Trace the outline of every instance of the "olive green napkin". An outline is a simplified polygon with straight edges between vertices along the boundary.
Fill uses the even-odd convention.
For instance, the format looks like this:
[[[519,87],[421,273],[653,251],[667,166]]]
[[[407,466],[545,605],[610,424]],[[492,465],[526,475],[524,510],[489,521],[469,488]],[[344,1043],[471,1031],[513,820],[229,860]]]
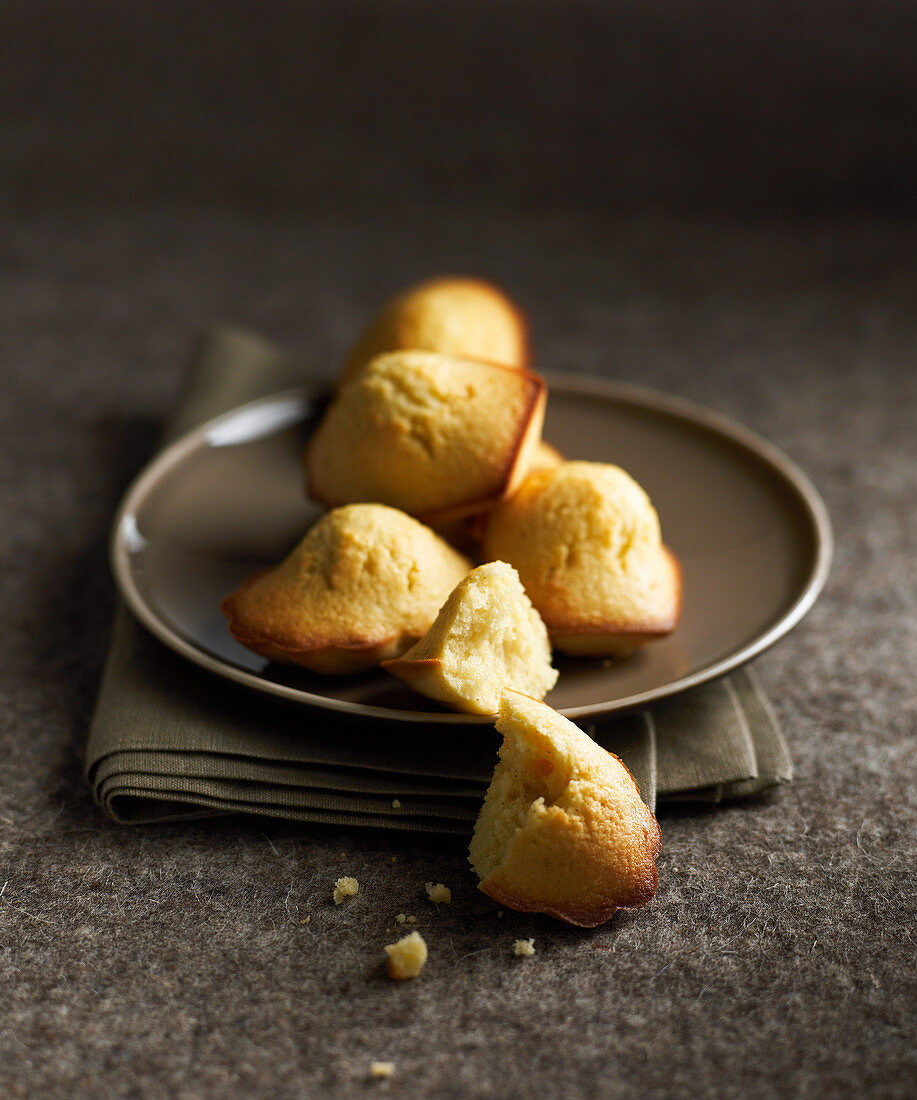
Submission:
[[[222,679],[188,663],[152,637],[119,604],[86,752],[86,773],[97,801],[116,822],[137,823],[239,812],[308,821],[469,834],[496,760],[499,738],[491,726],[462,726],[460,738],[445,727],[388,724],[343,716],[268,697]],[[792,778],[788,751],[772,712],[750,671],[742,670],[652,708],[586,726],[590,734],[626,762],[650,807],[665,799],[719,800],[750,795]],[[231,408],[305,380],[304,372],[261,338],[228,326],[204,333],[194,351],[184,390],[164,434],[164,442]]]

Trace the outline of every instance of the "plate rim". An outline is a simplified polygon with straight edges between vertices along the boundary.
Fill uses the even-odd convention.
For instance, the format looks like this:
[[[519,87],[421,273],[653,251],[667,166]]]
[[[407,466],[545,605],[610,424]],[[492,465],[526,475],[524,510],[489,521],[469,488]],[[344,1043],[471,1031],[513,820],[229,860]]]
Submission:
[[[833,529],[827,507],[813,482],[788,455],[761,435],[725,414],[678,395],[638,384],[570,372],[541,372],[549,391],[593,395],[671,415],[732,441],[771,468],[792,489],[811,523],[815,551],[809,572],[794,601],[777,621],[747,644],[670,683],[609,702],[562,708],[558,712],[570,719],[601,718],[639,708],[672,697],[716,679],[748,663],[792,630],[812,607],[825,586],[832,564],[834,549]],[[136,619],[172,651],[211,673],[257,691],[305,706],[367,720],[454,725],[492,725],[493,716],[437,711],[413,711],[335,699],[265,679],[254,672],[238,668],[195,645],[171,627],[151,608],[134,579],[130,552],[123,537],[126,517],[133,515],[150,487],[225,423],[254,407],[298,401],[304,405],[329,389],[331,379],[316,379],[251,400],[210,418],[165,446],[143,466],[129,485],[116,512],[109,540],[109,561],[119,593]]]

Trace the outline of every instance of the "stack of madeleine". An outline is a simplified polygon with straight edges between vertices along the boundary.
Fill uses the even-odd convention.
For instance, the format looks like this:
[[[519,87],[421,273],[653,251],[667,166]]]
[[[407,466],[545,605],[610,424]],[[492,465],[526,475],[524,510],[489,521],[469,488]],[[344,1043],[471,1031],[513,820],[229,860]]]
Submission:
[[[676,628],[681,607],[681,574],[677,560],[663,542],[658,517],[647,494],[624,470],[609,464],[566,460],[541,436],[548,396],[546,382],[533,371],[529,326],[521,309],[498,287],[478,279],[441,277],[411,288],[382,305],[349,350],[332,399],[307,448],[304,460],[308,495],[328,509],[284,562],[248,580],[222,603],[232,633],[240,642],[264,656],[324,674],[349,674],[382,664],[415,688],[460,710],[469,707],[432,676],[431,669],[401,658],[424,638],[450,594],[477,562],[507,562],[522,595],[541,619],[552,649],[580,657],[620,657]],[[510,685],[542,696],[556,680],[543,669]]]
[[[472,839],[470,858],[483,890],[504,906],[548,913],[578,925],[598,925],[620,908],[643,906],[655,893],[659,828],[622,763],[541,701],[558,680],[552,651],[585,658],[621,657],[676,628],[681,608],[681,571],[662,539],[659,519],[647,494],[625,471],[614,465],[566,459],[541,438],[548,395],[545,381],[532,370],[531,340],[524,313],[499,288],[474,278],[438,278],[410,289],[383,305],[350,349],[328,408],[307,446],[304,461],[308,494],[326,510],[284,561],[248,579],[222,602],[233,636],[260,655],[332,676],[381,667],[424,695],[460,711],[494,716],[504,738],[497,767]]]

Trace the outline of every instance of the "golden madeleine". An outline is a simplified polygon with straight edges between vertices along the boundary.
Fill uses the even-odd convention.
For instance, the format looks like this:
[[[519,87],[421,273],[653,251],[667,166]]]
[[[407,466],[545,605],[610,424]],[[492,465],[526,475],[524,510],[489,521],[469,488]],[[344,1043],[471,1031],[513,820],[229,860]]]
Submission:
[[[673,554],[662,543],[659,519],[646,492],[623,470],[610,464],[573,461],[531,473],[514,496],[504,501],[487,517],[482,546],[484,558],[506,560],[516,568],[526,591],[544,620],[554,646],[567,654],[589,656],[622,656],[645,642],[672,632],[679,621],[681,605],[681,569]]]
[[[351,381],[378,353],[405,349],[430,350],[457,357],[487,361],[513,368],[528,368],[531,363],[529,325],[521,309],[497,286],[476,278],[444,276],[425,281],[404,291],[386,302],[365,327],[345,360],[341,384]]]
[[[472,566],[469,561],[422,524],[394,508],[376,504],[356,504],[323,514],[283,562],[251,577],[221,603],[231,633],[243,645],[272,660],[298,665],[319,673],[346,674],[361,671],[402,653],[427,632],[444,600]]]
[[[402,351],[377,356],[355,380],[341,389],[329,406],[306,448],[307,489],[314,499],[329,507],[360,501],[375,501],[395,507],[433,524],[480,512],[511,493],[522,479],[540,442],[546,396],[545,382],[529,372],[422,351]]]
[[[511,687],[540,699],[555,685],[558,673],[551,665],[551,649],[545,626],[527,596],[513,567],[503,562],[489,562],[469,572],[449,596],[427,634],[401,657],[383,662],[383,667],[423,694],[443,702],[458,710],[481,714],[497,713],[503,688]]]
[[[656,861],[662,843],[657,821],[641,798],[633,778],[620,761],[547,705],[510,689],[503,692],[496,728],[503,736],[500,757],[476,824],[468,857],[480,881],[479,888],[504,907],[547,914],[579,926],[592,927],[609,919],[619,909],[639,908],[650,901],[657,888]]]

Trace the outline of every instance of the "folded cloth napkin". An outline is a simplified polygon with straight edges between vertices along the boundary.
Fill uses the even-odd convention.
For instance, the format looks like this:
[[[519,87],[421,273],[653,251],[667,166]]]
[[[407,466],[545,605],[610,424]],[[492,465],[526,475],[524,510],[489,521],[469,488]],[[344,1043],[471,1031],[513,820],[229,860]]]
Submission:
[[[138,823],[240,812],[297,820],[469,834],[496,761],[499,738],[491,726],[463,726],[461,738],[448,738],[417,725],[352,718],[261,695],[189,664],[150,635],[119,604],[86,752],[86,774],[98,804],[117,822]],[[746,668],[645,710],[610,718],[586,727],[590,735],[625,761],[649,806],[668,799],[711,801],[748,796],[792,778],[792,765],[773,713],[752,673]],[[166,429],[164,443],[232,407],[304,381],[303,372],[261,338],[234,328],[217,327],[202,336],[194,353],[184,392]]]

